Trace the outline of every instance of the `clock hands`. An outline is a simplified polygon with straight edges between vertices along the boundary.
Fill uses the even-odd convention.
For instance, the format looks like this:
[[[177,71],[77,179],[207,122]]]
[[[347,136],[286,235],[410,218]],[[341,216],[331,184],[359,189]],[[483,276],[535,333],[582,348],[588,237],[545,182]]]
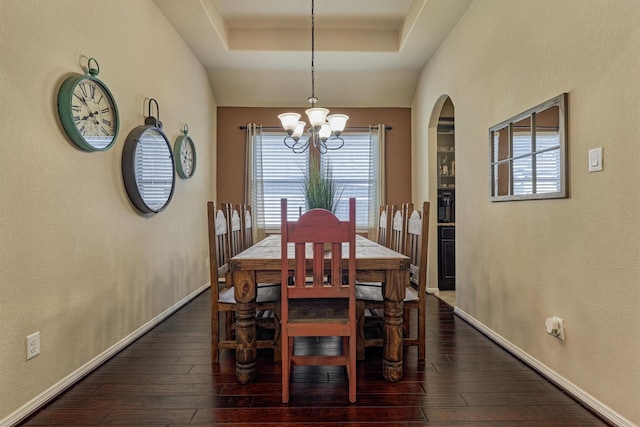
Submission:
[[[92,118],[96,125],[100,123],[95,119],[94,115],[98,113],[92,113],[91,109],[88,104],[85,97],[76,95],[76,96],[87,109],[89,114],[90,115],[82,117],[80,120],[85,121],[89,118]]]
[[[107,114],[111,111],[109,106],[101,108],[100,103],[105,99],[102,93],[96,91],[95,85],[89,84],[88,91],[85,83],[79,86],[80,92],[74,94],[76,97],[86,109],[87,114],[77,120],[85,124],[82,128],[82,134],[84,135],[88,134],[109,136],[110,132],[105,127],[101,126],[101,122],[105,124],[108,127],[112,127],[112,123],[109,116],[106,118],[102,117],[102,114]],[[100,95],[99,98],[96,102],[96,94]],[[90,102],[92,106],[89,105]]]

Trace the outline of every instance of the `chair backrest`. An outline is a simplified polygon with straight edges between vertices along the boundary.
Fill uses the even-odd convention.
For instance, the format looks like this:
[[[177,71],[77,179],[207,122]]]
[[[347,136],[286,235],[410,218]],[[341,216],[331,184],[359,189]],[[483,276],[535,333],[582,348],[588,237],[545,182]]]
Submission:
[[[407,224],[407,251],[406,255],[410,257],[410,280],[413,285],[418,288],[421,297],[426,293],[426,276],[427,266],[428,244],[429,221],[430,215],[430,202],[427,201],[423,203],[422,209],[413,210],[408,219]]]
[[[281,205],[282,295],[282,322],[286,324],[288,313],[288,299],[299,298],[350,298],[349,313],[355,320],[355,198],[350,198],[349,203],[349,221],[340,221],[332,212],[322,209],[313,209],[305,213],[296,221],[287,221],[287,200],[282,198]],[[294,251],[293,266],[288,258],[289,243],[293,243]],[[325,259],[325,244],[331,244],[330,257]],[[343,254],[343,243],[348,243],[348,255]],[[346,275],[343,267],[345,262],[348,266]],[[293,270],[293,280],[289,280],[291,270]]]
[[[215,203],[211,201],[207,202],[208,222],[209,241],[210,273],[211,287],[217,294],[219,279],[225,276],[229,269],[227,254],[228,250],[228,225],[226,216],[223,210],[216,210]]]
[[[239,213],[240,213],[242,233],[242,248],[243,250],[253,246],[254,241],[253,238],[253,223],[251,209],[250,205],[239,204],[237,207]]]
[[[234,208],[232,204],[225,203],[223,204],[227,220],[227,226],[229,234],[228,240],[229,240],[227,255],[228,259],[243,251],[243,236],[242,223],[240,214],[236,208]]]
[[[406,240],[407,218],[409,204],[404,204],[400,206],[393,205],[391,209],[392,216],[391,223],[390,243],[389,247],[397,252],[404,254],[406,253]]]
[[[386,205],[381,205],[380,208],[378,224],[378,233],[377,242],[382,245],[388,247],[390,243],[389,239],[390,221],[390,206]]]

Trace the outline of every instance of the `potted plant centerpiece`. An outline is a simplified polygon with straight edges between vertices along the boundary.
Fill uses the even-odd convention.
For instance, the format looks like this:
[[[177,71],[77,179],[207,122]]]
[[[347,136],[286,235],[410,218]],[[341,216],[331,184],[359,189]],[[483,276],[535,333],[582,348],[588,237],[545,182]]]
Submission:
[[[322,171],[316,162],[312,162],[307,173],[304,175],[303,188],[305,196],[305,202],[307,210],[319,208],[327,210],[335,214],[343,192],[343,185],[332,176],[331,167],[327,164],[326,170]],[[331,249],[331,243],[326,243],[324,248],[328,253]]]
[[[343,186],[332,175],[331,169],[328,165],[324,171],[321,171],[320,167],[316,162],[312,162],[307,173],[304,175],[303,188],[305,196],[305,202],[307,210],[318,208],[326,209],[335,214],[343,192]]]

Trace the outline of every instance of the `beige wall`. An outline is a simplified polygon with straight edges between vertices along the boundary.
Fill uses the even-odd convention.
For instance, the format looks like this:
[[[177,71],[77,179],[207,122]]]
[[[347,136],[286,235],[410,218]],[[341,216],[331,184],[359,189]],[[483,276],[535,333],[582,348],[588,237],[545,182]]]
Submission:
[[[245,132],[238,127],[251,123],[281,127],[277,115],[289,111],[301,111],[305,108],[264,108],[218,107],[218,140],[217,191],[219,202],[242,203],[244,194],[245,152]],[[368,126],[383,123],[394,128],[386,133],[387,191],[387,203],[397,204],[409,201],[411,196],[411,171],[408,166],[411,162],[411,110],[407,108],[336,108],[328,107],[332,112],[349,114],[348,127]]]
[[[0,421],[208,282],[205,200],[215,198],[215,103],[205,71],[151,1],[111,0],[107,3],[80,0],[3,0],[0,4],[0,144],[0,350]],[[125,138],[131,129],[143,123],[144,97],[157,98],[160,108],[160,117],[172,147],[185,122],[196,144],[198,157],[196,174],[190,181],[177,180],[173,200],[164,212],[147,218],[137,213],[128,200],[121,176],[121,156]],[[80,73],[80,55],[97,58],[100,66],[99,78],[107,84],[117,100],[122,125],[116,144],[106,152],[84,153],[74,147],[64,135],[57,116],[56,99],[61,82],[72,73]],[[41,354],[26,362],[26,335],[40,330]]]
[[[435,121],[444,95],[449,95],[455,106],[456,140],[456,224],[457,306],[462,314],[467,314],[573,386],[587,399],[593,399],[627,420],[640,425],[640,248],[640,140],[640,85],[637,74],[640,69],[640,2],[633,0],[542,0],[536,1],[476,0],[423,72],[413,107],[413,200],[435,199],[435,170],[417,167],[435,164]],[[568,92],[568,155],[569,199],[493,203],[489,202],[488,128],[563,92]],[[565,343],[545,333],[545,318],[556,315],[565,320]],[[604,147],[604,172],[588,173],[588,149]],[[431,250],[430,265],[435,265],[436,251]]]

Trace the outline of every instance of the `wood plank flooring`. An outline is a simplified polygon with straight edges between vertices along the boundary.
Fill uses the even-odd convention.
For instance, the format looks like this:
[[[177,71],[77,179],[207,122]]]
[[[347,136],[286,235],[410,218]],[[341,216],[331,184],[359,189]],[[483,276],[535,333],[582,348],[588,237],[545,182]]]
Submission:
[[[280,365],[272,363],[273,351],[264,349],[258,352],[258,378],[254,384],[241,385],[236,382],[233,351],[223,351],[219,366],[210,364],[210,292],[206,291],[187,305],[24,422],[26,426],[81,426],[103,425],[138,426],[254,426],[259,425],[446,426],[603,426],[607,424],[456,316],[450,306],[430,294],[427,298],[427,362],[418,364],[416,348],[405,348],[404,378],[399,383],[384,382],[381,372],[381,350],[368,348],[365,361],[358,364],[358,402],[352,405],[348,403],[346,375],[342,367],[295,367],[290,404],[281,404]],[[303,347],[320,347],[328,351],[335,350],[336,342],[330,339],[310,339]]]

